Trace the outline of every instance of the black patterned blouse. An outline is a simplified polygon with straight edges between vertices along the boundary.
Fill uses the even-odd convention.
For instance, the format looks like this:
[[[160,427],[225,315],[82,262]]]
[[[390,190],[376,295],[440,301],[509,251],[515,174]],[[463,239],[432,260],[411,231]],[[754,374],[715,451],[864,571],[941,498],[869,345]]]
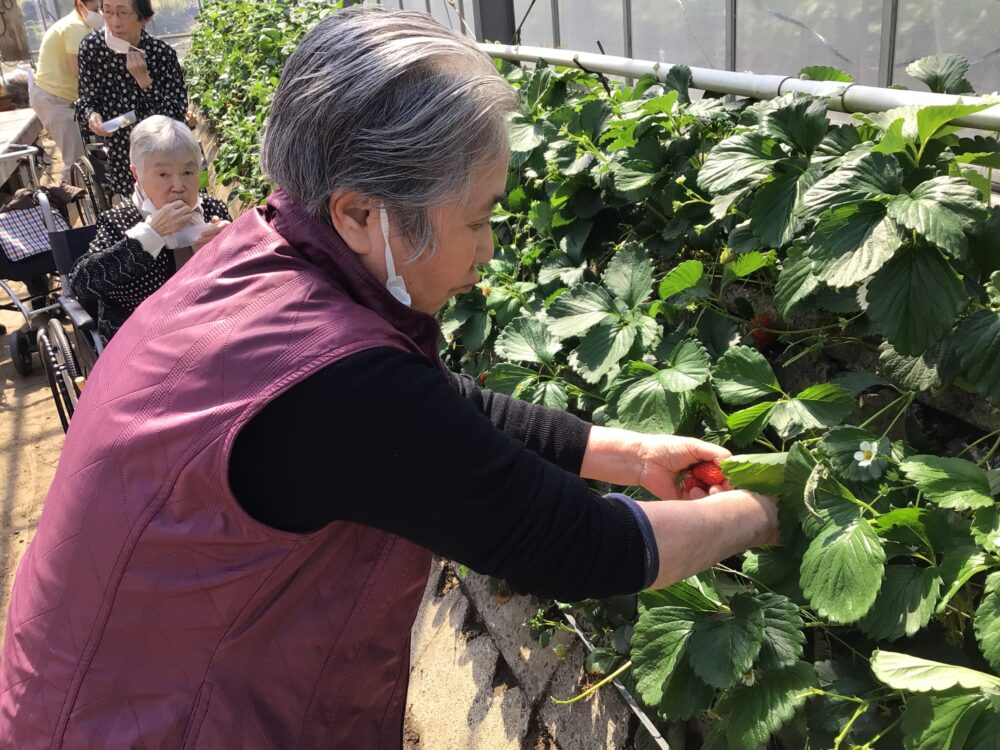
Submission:
[[[96,235],[87,252],[77,260],[70,274],[70,282],[73,292],[87,311],[96,316],[99,334],[107,342],[141,303],[167,281],[177,270],[173,251],[164,247],[155,257],[144,250],[141,242],[126,235],[126,231],[144,220],[135,206],[130,202],[98,216]],[[201,192],[204,220],[209,221],[214,217],[228,221],[230,217],[226,204]]]
[[[79,98],[76,103],[76,115],[82,126],[89,131],[88,120],[92,112],[98,112],[105,121],[134,110],[139,121],[157,114],[183,121],[187,106],[187,94],[183,76],[176,53],[171,46],[142,30],[138,46],[144,52],[151,85],[143,91],[126,67],[126,55],[115,53],[105,44],[103,31],[95,31],[85,37],[79,46]],[[129,137],[132,127],[126,127],[118,130],[108,138],[108,178],[115,192],[127,199],[132,193],[134,181],[129,171]]]

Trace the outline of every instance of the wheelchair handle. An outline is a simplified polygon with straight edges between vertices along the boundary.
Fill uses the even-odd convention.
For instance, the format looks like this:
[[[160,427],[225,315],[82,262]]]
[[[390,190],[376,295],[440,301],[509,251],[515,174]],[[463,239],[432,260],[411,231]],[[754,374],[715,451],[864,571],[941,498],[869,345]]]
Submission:
[[[0,152],[0,160],[4,160],[14,158],[20,158],[28,156],[33,156],[39,153],[39,149],[34,146],[28,146],[17,144],[10,144],[7,151]]]

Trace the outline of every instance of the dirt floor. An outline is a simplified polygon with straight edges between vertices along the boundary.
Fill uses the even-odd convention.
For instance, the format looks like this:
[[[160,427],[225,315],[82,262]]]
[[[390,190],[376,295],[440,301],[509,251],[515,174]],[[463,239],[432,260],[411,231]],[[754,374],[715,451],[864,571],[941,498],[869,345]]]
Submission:
[[[0,324],[6,327],[7,333],[0,337],[0,460],[0,641],[5,630],[10,589],[18,566],[28,544],[34,535],[45,497],[55,472],[64,436],[50,391],[37,354],[33,356],[33,373],[26,377],[18,374],[10,361],[9,335],[25,323],[20,313],[0,310]],[[40,141],[48,154],[55,154],[54,160],[39,178],[44,185],[53,182],[51,175],[58,175],[62,164],[54,144],[43,131]],[[24,286],[14,283],[13,288],[19,295],[25,295]],[[6,294],[0,289],[0,304],[8,302]]]
[[[5,627],[9,591],[18,565],[28,543],[34,535],[46,493],[54,475],[64,435],[40,362],[34,356],[34,373],[27,377],[18,374],[12,366],[6,334],[0,341],[0,482],[0,635]],[[0,324],[13,332],[24,322],[20,314],[0,311]],[[17,285],[17,289],[23,294],[23,288]]]

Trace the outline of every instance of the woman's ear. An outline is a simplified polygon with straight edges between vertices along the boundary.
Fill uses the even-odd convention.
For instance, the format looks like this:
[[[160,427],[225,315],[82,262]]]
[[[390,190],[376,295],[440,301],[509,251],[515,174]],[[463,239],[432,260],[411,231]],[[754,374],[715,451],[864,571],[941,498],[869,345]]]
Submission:
[[[137,185],[139,181],[137,169],[134,164],[130,164],[129,167],[130,172],[133,178],[136,181]]]
[[[331,224],[352,251],[359,255],[363,255],[382,249],[374,246],[373,231],[377,229],[375,225],[380,220],[371,199],[366,197],[355,191],[342,191],[331,194],[328,204]]]

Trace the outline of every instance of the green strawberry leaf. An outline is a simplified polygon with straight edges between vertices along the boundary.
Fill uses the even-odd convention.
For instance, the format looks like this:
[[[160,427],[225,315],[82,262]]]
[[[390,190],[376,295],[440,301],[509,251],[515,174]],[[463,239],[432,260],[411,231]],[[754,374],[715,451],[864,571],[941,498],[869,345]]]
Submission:
[[[969,244],[964,232],[971,229],[984,217],[984,207],[977,190],[967,180],[953,177],[937,177],[919,184],[909,195],[897,195],[887,206],[888,215],[902,226],[924,237],[953,257],[962,258]]]
[[[716,707],[716,711],[723,720],[719,724],[720,729],[724,730],[729,750],[755,750],[790,720],[804,704],[812,688],[818,687],[818,679],[813,665],[805,662],[798,662],[793,666],[760,675],[753,685],[732,688],[723,695]]]
[[[519,318],[514,320],[503,329],[494,346],[496,354],[502,358],[512,361],[535,362],[551,366],[554,362],[554,355],[560,351],[561,343],[551,335],[542,322],[536,318]]]
[[[781,314],[787,318],[796,314],[804,301],[822,285],[819,279],[812,271],[812,260],[804,250],[796,245],[792,245],[784,262],[774,291],[774,301]]]
[[[631,349],[636,337],[636,327],[620,320],[602,322],[591,328],[582,339],[578,347],[570,356],[570,365],[589,383],[595,383],[616,369],[621,361]],[[550,331],[554,329],[551,323]]]
[[[919,355],[941,340],[954,324],[958,315],[968,303],[968,295],[959,277],[935,248],[921,246],[908,248],[898,253],[880,269],[868,285],[868,315],[897,352],[908,355]]]
[[[747,454],[734,456],[721,462],[721,466],[726,477],[734,487],[742,489],[770,494],[778,494],[783,488],[785,463],[788,453],[768,453],[766,454]]]
[[[726,426],[735,444],[740,447],[748,445],[756,439],[767,425],[777,402],[769,401],[756,404],[731,414],[726,419]]]
[[[668,390],[675,392],[683,392],[693,390],[708,380],[710,376],[710,362],[708,354],[702,345],[694,339],[685,339],[673,349],[668,360],[668,367],[662,370],[655,376],[660,384]]]
[[[782,394],[773,370],[764,356],[752,348],[744,346],[737,346],[726,351],[717,363],[712,377],[721,400],[731,404],[742,405],[762,398]]]
[[[733,136],[723,141],[712,149],[698,174],[698,185],[714,194],[730,192],[748,182],[758,182],[772,170],[776,162],[786,157],[778,144],[758,132],[751,131]]]
[[[987,475],[975,464],[964,459],[943,457],[928,455],[915,455],[909,457],[900,464],[901,472],[927,497],[942,507],[963,510],[992,506],[993,502]]]
[[[835,288],[852,286],[877,272],[886,262],[890,260],[901,245],[901,239],[894,224],[886,216],[886,208],[881,204],[870,200],[833,208],[822,215],[812,236],[809,256],[812,262],[812,271],[820,280]]]
[[[987,708],[988,702],[975,693],[948,697],[920,695],[909,700],[904,711],[901,727],[906,750],[960,750],[965,747],[965,743],[976,722]]]
[[[943,54],[927,56],[917,60],[906,67],[907,74],[923,82],[933,93],[952,94],[970,94],[975,92],[965,76],[969,68],[968,59],[956,54]]]
[[[902,191],[902,172],[895,158],[877,153],[868,153],[819,180],[808,191],[803,199],[803,207],[806,217],[815,218],[831,208],[845,204],[851,204],[883,196],[894,196]]]
[[[1000,689],[1000,678],[992,675],[967,668],[929,660],[903,653],[886,651],[875,651],[871,658],[871,668],[877,679],[895,689],[922,693],[931,692],[943,692],[959,688],[972,691],[984,691],[991,694]]]
[[[891,380],[906,390],[924,391],[940,387],[943,383],[939,371],[939,350],[937,346],[913,356],[900,354],[888,342],[884,341],[880,344],[879,369]]]
[[[958,326],[953,341],[954,351],[960,363],[962,375],[968,381],[982,394],[995,403],[1000,403],[1000,313],[987,310],[979,310],[966,319]]]
[[[666,300],[678,293],[696,286],[702,278],[703,270],[703,264],[696,260],[687,260],[679,264],[666,274],[659,285],[658,292],[661,299]]]
[[[508,133],[510,150],[515,154],[528,154],[544,142],[544,124],[540,121],[533,121],[522,114],[516,114],[509,120]]]
[[[934,613],[942,583],[940,572],[934,567],[920,568],[908,564],[886,566],[882,587],[874,604],[863,619],[858,623],[858,627],[873,639],[892,641],[904,636],[911,636],[927,625]]]
[[[881,585],[886,555],[880,541],[872,528],[858,513],[847,523],[843,513],[826,524],[812,541],[803,556],[800,578],[802,591],[817,612],[831,622],[845,624],[856,622],[869,611],[876,598]]]
[[[784,440],[808,430],[833,426],[844,420],[854,409],[854,400],[850,393],[843,388],[830,384],[820,384],[811,386],[800,392],[792,399],[778,401],[770,418],[770,424]]]
[[[777,167],[774,177],[765,183],[755,195],[749,214],[751,231],[766,246],[779,247],[793,240],[799,221],[800,208],[805,194],[821,176],[821,171],[818,166],[810,167],[803,171],[796,165],[790,165],[787,171],[782,171],[781,165]]]
[[[651,261],[647,258],[644,251],[640,246],[634,244],[621,249],[609,262],[603,276],[603,283],[614,296],[621,300],[630,308],[635,308],[650,296],[653,283],[653,269]]]
[[[549,318],[547,324],[550,332],[557,338],[562,339],[587,333],[597,325],[615,320],[620,313],[611,298],[601,286],[591,283],[583,283],[556,298],[548,308]]]
[[[636,623],[632,640],[631,658],[634,664],[634,675],[639,696],[647,705],[656,706],[663,701],[666,684],[688,642],[696,622],[702,618],[703,614],[682,607],[657,607],[643,612]]]
[[[1000,572],[994,572],[987,577],[985,584],[983,597],[976,612],[975,623],[975,633],[983,654],[987,661],[994,670],[1000,672]]]
[[[787,98],[787,103],[769,109],[761,120],[760,129],[766,135],[784,143],[800,154],[809,155],[822,141],[830,126],[827,114],[826,102],[822,99],[794,94],[775,101],[776,104]]]
[[[823,81],[831,81],[849,83],[855,83],[855,78],[847,72],[831,66],[806,66],[801,68],[798,74],[799,78],[804,80]]]
[[[803,621],[798,607],[786,597],[771,593],[757,594],[757,599],[762,608],[764,621],[763,640],[757,664],[760,669],[769,672],[792,666],[801,658],[804,644],[806,639],[803,630]]]
[[[637,380],[627,387],[614,402],[616,423],[623,427],[650,434],[664,433],[669,434],[676,433],[685,420],[691,404],[690,398],[684,393],[678,393],[666,387],[660,377],[661,372]]]
[[[688,646],[688,655],[693,671],[706,683],[720,689],[724,689],[732,685],[744,674],[749,672],[760,650],[764,632],[764,618],[761,604],[749,594],[739,593],[730,600],[730,612],[706,616],[695,623]]]

